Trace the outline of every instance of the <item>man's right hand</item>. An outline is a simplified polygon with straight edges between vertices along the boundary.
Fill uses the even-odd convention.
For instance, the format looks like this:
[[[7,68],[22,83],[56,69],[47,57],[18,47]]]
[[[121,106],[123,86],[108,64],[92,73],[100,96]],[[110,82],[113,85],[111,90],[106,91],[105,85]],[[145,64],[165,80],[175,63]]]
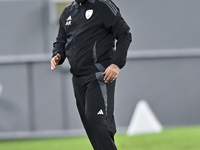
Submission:
[[[50,62],[51,62],[51,70],[53,71],[59,63],[61,59],[61,55],[59,54],[58,54],[52,58]]]

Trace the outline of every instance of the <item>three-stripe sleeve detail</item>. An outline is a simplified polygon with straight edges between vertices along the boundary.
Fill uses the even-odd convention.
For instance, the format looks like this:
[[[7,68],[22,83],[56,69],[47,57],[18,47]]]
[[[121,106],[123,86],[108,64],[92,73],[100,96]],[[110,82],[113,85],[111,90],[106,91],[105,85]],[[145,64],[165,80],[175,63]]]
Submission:
[[[117,7],[111,2],[108,0],[99,0],[104,3],[108,6],[115,16],[117,15],[118,11]]]

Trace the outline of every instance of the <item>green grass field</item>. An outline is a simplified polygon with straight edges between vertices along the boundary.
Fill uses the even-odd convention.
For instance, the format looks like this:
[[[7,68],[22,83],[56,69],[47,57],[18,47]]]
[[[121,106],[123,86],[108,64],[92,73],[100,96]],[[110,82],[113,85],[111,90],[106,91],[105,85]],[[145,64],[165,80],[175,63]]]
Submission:
[[[161,133],[157,134],[153,134],[137,135],[129,137],[124,134],[117,134],[115,138],[116,140],[116,144],[118,148],[118,150],[200,150],[200,126],[195,126],[191,127],[187,127],[177,128],[166,129]],[[87,137],[72,137],[68,138],[54,138],[40,139],[18,140],[4,140],[0,141],[0,150],[92,150],[92,148]]]

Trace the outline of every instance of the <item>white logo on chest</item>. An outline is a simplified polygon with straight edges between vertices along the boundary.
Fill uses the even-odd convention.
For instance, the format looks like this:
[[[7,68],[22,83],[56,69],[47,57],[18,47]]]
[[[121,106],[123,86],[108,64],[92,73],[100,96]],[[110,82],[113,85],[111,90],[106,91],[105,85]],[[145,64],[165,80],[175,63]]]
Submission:
[[[71,25],[72,17],[70,16],[66,19],[66,23],[65,26],[67,26]]]
[[[93,14],[93,10],[89,9],[91,10],[87,10],[85,14],[86,19],[92,18],[91,17]]]

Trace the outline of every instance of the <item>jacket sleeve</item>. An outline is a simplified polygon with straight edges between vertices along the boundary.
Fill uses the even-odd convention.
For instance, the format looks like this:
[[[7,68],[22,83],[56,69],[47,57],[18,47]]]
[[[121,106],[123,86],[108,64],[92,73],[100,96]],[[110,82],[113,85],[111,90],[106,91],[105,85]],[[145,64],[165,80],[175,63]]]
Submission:
[[[130,44],[132,40],[132,37],[130,31],[129,33],[129,29],[130,29],[126,23],[123,19],[120,19],[115,25],[114,30],[113,30],[115,38],[117,41],[116,46],[116,50],[113,57],[113,64],[116,64],[120,69],[124,66],[126,62],[127,52]]]
[[[126,62],[127,52],[132,39],[131,33],[129,32],[130,28],[124,20],[121,15],[118,7],[111,1],[107,0],[107,3],[104,3],[107,5],[104,5],[102,13],[103,21],[104,26],[108,29],[108,31],[112,33],[114,37],[117,41],[116,46],[116,50],[114,53],[112,63],[118,66],[120,69],[123,68]]]
[[[66,37],[66,33],[63,27],[62,21],[62,17],[60,17],[59,22],[59,28],[58,35],[56,39],[56,41],[57,42],[53,43],[53,53],[52,57],[57,56],[55,55],[59,54],[61,55],[61,59],[59,63],[59,65],[63,63],[66,57],[65,51]]]

